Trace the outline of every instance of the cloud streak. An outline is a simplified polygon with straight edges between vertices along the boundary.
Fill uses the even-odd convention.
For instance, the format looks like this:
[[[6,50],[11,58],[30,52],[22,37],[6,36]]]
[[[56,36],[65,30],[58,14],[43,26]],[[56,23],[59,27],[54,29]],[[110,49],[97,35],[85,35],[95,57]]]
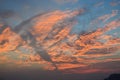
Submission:
[[[79,1],[77,0],[53,0],[58,4],[64,4],[71,3],[75,3]]]
[[[5,18],[9,18],[17,15],[18,14],[14,11],[10,10],[0,10],[0,18],[5,19]]]

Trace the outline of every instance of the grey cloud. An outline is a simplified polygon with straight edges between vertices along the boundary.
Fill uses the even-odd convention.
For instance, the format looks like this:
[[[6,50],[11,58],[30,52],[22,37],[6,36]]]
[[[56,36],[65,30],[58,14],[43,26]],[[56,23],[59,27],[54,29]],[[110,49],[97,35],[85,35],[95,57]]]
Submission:
[[[107,54],[115,52],[119,49],[115,47],[111,47],[109,48],[105,48],[95,49],[91,49],[87,52],[84,54]]]
[[[11,10],[0,10],[0,18],[4,18],[3,19],[5,18],[9,18],[17,15],[17,13],[15,11]]]

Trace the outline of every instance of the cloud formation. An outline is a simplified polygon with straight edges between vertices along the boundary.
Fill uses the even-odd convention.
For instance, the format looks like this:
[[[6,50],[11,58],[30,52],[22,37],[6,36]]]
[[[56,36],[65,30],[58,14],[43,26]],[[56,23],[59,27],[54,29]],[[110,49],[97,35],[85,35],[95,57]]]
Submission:
[[[9,10],[0,10],[0,18],[4,18],[3,19],[12,17],[17,15],[15,11]]]
[[[105,61],[107,62],[112,61],[118,61],[120,60],[116,58],[114,59],[107,58],[108,57],[115,55],[120,49],[120,38],[105,34],[106,32],[111,31],[120,27],[120,20],[114,20],[108,23],[101,28],[99,28],[93,31],[87,31],[83,33],[78,34],[74,34],[70,33],[72,29],[77,22],[77,21],[76,17],[79,16],[84,13],[84,9],[80,9],[82,10],[69,11],[71,10],[63,11],[58,10],[39,15],[36,16],[24,22],[12,30],[8,27],[5,27],[5,29],[2,29],[2,24],[0,28],[1,29],[0,40],[0,53],[11,51],[18,53],[22,53],[20,54],[19,55],[19,59],[24,59],[17,62],[16,60],[15,64],[22,64],[32,66],[35,64],[33,63],[41,64],[43,65],[45,69],[53,70],[57,68],[59,70],[65,70],[70,69],[70,71],[77,72],[72,69],[82,68],[80,70],[85,67],[89,67],[89,65],[99,63]],[[99,19],[103,21],[103,22],[114,16],[117,14],[115,13],[111,13],[113,14],[108,15],[98,18]],[[84,70],[83,73],[86,73],[100,71],[102,70],[97,68],[93,70]],[[101,59],[101,57],[106,57],[107,59]],[[28,53],[28,55],[23,54],[23,52]],[[7,58],[3,57],[2,59],[3,61]],[[47,65],[48,66],[50,67],[48,69]],[[107,16],[107,19],[106,20],[106,16]],[[27,51],[24,50],[29,50]]]
[[[58,4],[62,4],[71,3],[75,3],[79,1],[77,0],[53,0]]]
[[[4,52],[12,50],[15,50],[18,46],[19,45],[22,43],[22,38],[21,40],[20,36],[15,33],[8,27],[7,27],[4,29],[3,30],[0,35],[0,52]],[[1,29],[2,29],[2,28],[1,27]]]

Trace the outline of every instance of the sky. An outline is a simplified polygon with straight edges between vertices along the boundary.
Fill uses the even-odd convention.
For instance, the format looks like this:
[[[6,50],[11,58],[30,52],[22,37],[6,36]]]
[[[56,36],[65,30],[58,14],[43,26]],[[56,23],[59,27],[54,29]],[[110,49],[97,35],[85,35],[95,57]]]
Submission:
[[[47,80],[75,80],[73,79],[80,80],[102,80],[110,74],[115,73],[119,73],[120,71],[119,67],[120,67],[120,27],[120,0],[0,0],[0,78],[7,80]]]

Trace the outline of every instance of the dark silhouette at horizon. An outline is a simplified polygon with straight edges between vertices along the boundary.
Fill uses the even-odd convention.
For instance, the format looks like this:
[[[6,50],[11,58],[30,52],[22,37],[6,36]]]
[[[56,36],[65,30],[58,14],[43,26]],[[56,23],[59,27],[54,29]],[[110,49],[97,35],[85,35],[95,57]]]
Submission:
[[[120,73],[115,73],[117,74],[112,74],[107,78],[103,79],[106,80],[120,80]]]

